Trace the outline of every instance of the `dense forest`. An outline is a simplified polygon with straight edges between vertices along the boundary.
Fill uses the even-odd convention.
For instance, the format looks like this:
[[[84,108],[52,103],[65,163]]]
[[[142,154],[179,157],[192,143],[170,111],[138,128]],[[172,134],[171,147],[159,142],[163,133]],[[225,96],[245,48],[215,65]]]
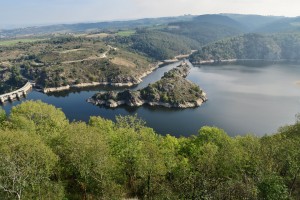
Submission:
[[[274,60],[290,60],[292,61],[299,60],[300,56],[300,33],[281,33],[279,34],[266,35],[262,34],[247,34],[226,39],[213,43],[203,47],[197,52],[190,56],[191,61],[195,63],[200,62],[204,60],[213,60],[217,61],[229,59],[251,59]]]
[[[300,151],[299,147],[300,137],[300,124],[299,117],[294,125],[287,126],[280,128],[276,134],[259,138],[253,135],[230,137],[222,130],[215,127],[202,127],[197,134],[187,138],[183,137],[177,138],[170,135],[162,136],[156,133],[141,120],[135,116],[117,117],[115,122],[98,117],[91,117],[88,123],[80,122],[69,122],[63,112],[50,105],[40,102],[27,101],[13,108],[8,116],[1,109],[0,114],[0,195],[2,199],[122,199],[126,198],[151,199],[268,199],[272,200],[289,199],[298,199],[300,192]]]
[[[193,18],[193,20],[184,22],[177,22],[169,23],[167,28],[163,29],[165,31],[170,33],[184,36],[195,40],[202,45],[228,37],[239,35],[247,31],[245,26],[226,16],[218,15],[202,15]]]
[[[182,54],[190,54],[192,49],[199,49],[200,43],[194,40],[184,36],[180,35],[173,34],[159,30],[139,29],[134,34],[127,37],[118,36],[113,38],[107,38],[107,40],[114,43],[114,45],[118,45],[122,44],[137,52],[140,52],[155,60],[162,60],[174,58],[176,56]]]

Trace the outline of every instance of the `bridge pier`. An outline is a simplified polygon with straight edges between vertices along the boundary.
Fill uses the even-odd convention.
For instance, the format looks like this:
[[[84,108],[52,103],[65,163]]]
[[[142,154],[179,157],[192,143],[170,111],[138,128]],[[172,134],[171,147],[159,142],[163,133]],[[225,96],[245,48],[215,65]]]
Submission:
[[[2,103],[2,104],[6,101],[8,101],[6,100],[12,101],[16,99],[20,99],[22,96],[22,94],[25,98],[27,94],[27,91],[31,89],[32,87],[31,83],[29,82],[27,83],[21,88],[15,91],[8,93],[0,95],[0,103]]]

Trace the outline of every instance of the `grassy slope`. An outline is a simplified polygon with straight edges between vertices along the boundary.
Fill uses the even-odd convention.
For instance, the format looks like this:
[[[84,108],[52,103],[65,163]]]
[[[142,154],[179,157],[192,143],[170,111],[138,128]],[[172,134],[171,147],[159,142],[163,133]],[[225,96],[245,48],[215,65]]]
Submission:
[[[0,40],[0,46],[13,46],[17,44],[24,43],[30,43],[32,42],[41,41],[45,39],[31,38],[23,38],[25,39],[20,39],[4,40]]]

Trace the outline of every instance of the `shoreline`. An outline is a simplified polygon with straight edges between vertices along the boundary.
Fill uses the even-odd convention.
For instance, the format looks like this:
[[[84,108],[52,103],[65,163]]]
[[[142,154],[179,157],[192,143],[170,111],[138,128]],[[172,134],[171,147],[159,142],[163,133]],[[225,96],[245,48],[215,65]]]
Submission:
[[[195,65],[210,64],[216,64],[229,63],[233,63],[241,61],[257,61],[274,62],[299,62],[299,60],[291,60],[283,59],[275,60],[259,59],[230,59],[216,60],[210,59],[212,60],[202,60],[195,62],[190,62]]]
[[[143,73],[138,77],[136,82],[117,83],[111,82],[92,82],[76,84],[72,85],[68,85],[59,87],[45,88],[42,89],[42,92],[46,94],[48,93],[64,91],[69,90],[73,88],[83,88],[88,87],[103,86],[107,86],[107,85],[119,87],[130,87],[138,84],[142,82],[143,81],[142,79],[150,74],[156,69],[160,67],[160,65],[164,64],[164,62],[159,62],[153,67],[152,67],[147,71]]]
[[[105,106],[111,108],[115,108],[124,105],[132,107],[138,107],[148,104],[146,105],[153,106],[160,106],[168,108],[192,108],[201,106],[203,103],[207,101],[206,95],[205,98],[206,99],[200,98],[193,102],[188,102],[176,104],[174,104],[163,102],[150,102],[145,100],[141,100],[137,102],[134,104],[123,101],[125,100],[119,101],[112,101],[96,100],[92,98],[93,97],[87,99],[87,102],[97,106]]]

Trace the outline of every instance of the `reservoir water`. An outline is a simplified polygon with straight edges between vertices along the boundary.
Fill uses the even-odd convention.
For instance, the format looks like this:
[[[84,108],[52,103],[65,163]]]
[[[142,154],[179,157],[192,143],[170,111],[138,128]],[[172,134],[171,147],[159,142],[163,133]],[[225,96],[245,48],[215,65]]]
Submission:
[[[82,91],[78,90],[74,90],[66,92],[53,93],[48,95],[35,91],[30,92],[26,98],[19,101],[4,104],[3,107],[8,113],[12,106],[16,105],[23,101],[30,100],[41,100],[62,109],[70,121],[76,120],[87,121],[90,116],[99,116],[114,120],[116,115],[133,115],[137,113],[139,117],[146,121],[148,126],[153,127],[159,134],[169,134],[177,136],[181,135],[186,136],[194,134],[203,126],[216,126],[223,129],[231,136],[242,135],[249,133],[259,135],[272,134],[281,126],[294,123],[296,114],[300,112],[300,65],[295,64],[275,63],[248,62],[241,64],[215,65],[205,65],[192,67],[188,79],[199,85],[207,94],[209,100],[200,107],[189,109],[173,109],[158,107],[143,106],[138,108],[133,108],[125,106],[113,109],[95,106],[86,102],[86,99],[99,91],[116,90],[116,88],[108,87],[89,88]],[[135,90],[146,86],[150,83],[154,82],[160,79],[165,72],[178,65],[176,63],[156,69],[152,74],[145,78],[143,82],[136,87],[130,88]]]

